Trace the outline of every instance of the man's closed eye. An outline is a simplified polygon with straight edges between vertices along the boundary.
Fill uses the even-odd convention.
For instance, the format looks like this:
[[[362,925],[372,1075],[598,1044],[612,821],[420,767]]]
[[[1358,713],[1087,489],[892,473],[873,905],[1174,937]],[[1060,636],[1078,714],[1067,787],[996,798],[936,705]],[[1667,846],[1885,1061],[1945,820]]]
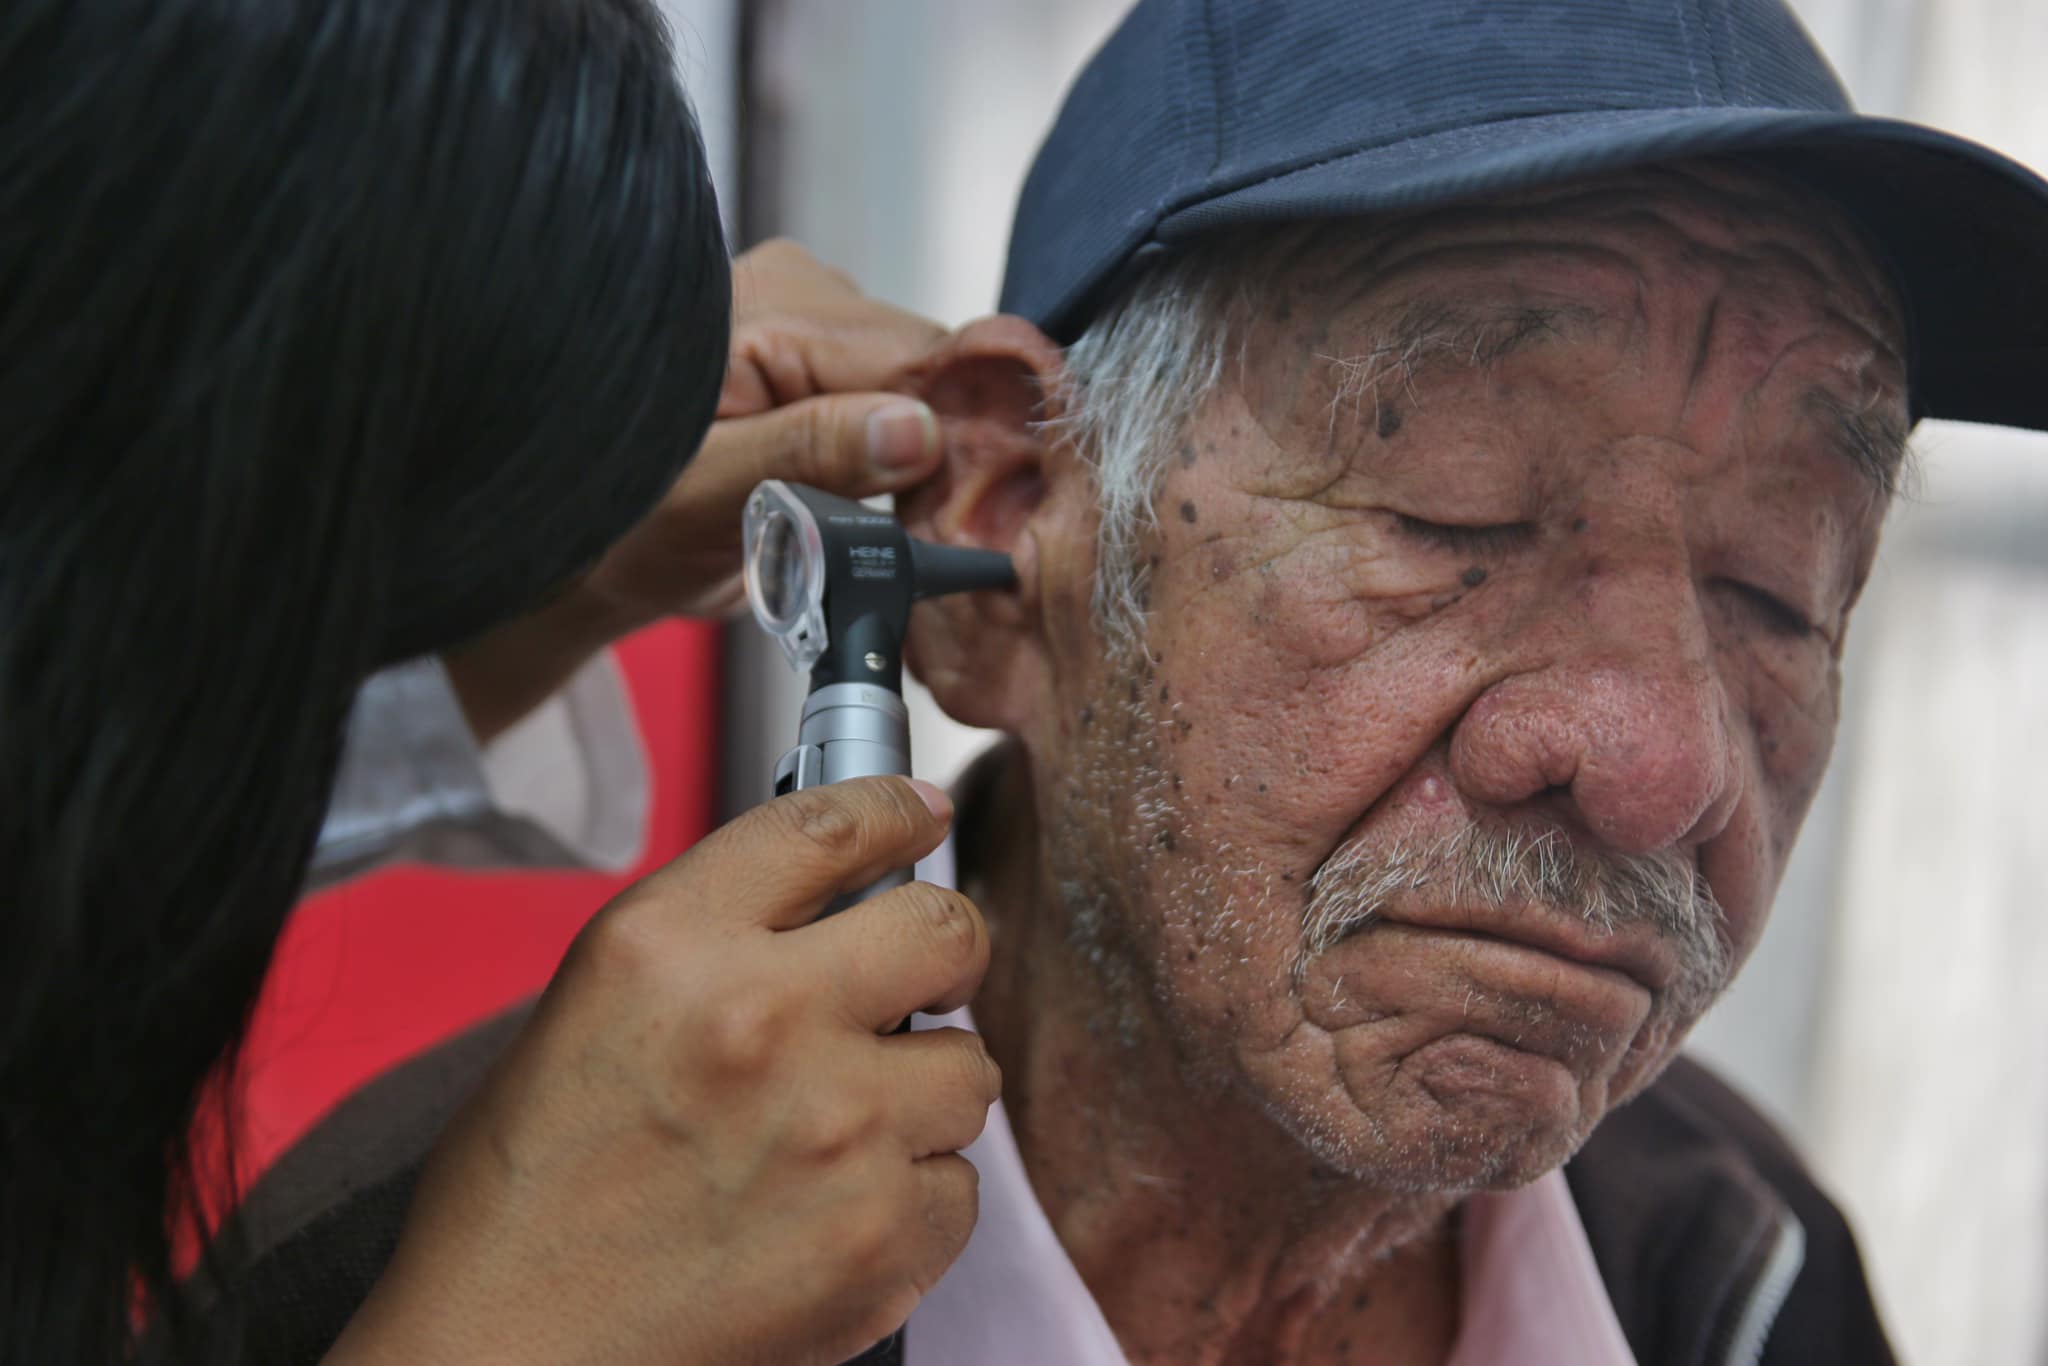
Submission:
[[[1533,523],[1521,522],[1475,525],[1465,525],[1436,522],[1396,512],[1394,516],[1395,525],[1402,535],[1425,545],[1465,555],[1495,555],[1519,548],[1534,538],[1537,529]]]

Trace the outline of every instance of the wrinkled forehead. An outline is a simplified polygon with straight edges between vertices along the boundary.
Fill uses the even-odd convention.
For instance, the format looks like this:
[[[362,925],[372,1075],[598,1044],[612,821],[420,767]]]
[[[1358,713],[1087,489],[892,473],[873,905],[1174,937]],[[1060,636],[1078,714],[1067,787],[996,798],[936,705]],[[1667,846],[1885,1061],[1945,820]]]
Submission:
[[[1414,384],[1424,370],[1440,365],[1483,366],[1525,349],[1572,347],[1659,357],[1693,383],[1763,384],[1769,376],[1798,372],[1803,403],[1823,405],[1879,465],[1904,436],[1907,334],[1900,297],[1879,255],[1833,205],[1786,180],[1739,164],[1700,161],[1626,172],[1467,205],[1372,220],[1299,225],[1258,245],[1270,274],[1232,304],[1231,330],[1241,336],[1248,388],[1278,384],[1298,397],[1319,383],[1355,384],[1361,365]]]
[[[1903,366],[1905,326],[1899,293],[1874,247],[1834,204],[1784,178],[1759,168],[1722,160],[1698,160],[1617,173],[1431,211],[1303,226],[1289,250],[1276,254],[1285,279],[1318,283],[1334,312],[1354,311],[1360,302],[1386,302],[1420,286],[1455,283],[1445,277],[1460,271],[1499,283],[1550,284],[1586,294],[1585,304],[1614,311],[1653,303],[1657,287],[1688,274],[1712,274],[1793,288],[1803,298],[1817,299],[1882,342]]]

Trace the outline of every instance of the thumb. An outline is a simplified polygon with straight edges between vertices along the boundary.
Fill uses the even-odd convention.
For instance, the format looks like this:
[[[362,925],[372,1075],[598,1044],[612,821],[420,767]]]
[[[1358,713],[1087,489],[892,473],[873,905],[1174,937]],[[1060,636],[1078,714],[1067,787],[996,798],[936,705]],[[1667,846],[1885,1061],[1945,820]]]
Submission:
[[[949,795],[928,782],[893,776],[826,784],[781,796],[741,814],[709,835],[671,864],[650,875],[627,894],[632,899],[661,899],[734,924],[753,924],[780,931],[811,923],[833,895],[869,885],[892,869],[910,867],[941,844],[954,812]]]
[[[931,409],[916,399],[890,394],[840,394],[803,400],[762,414],[715,423],[689,473],[707,505],[729,502],[735,510],[762,479],[776,478],[807,484],[841,496],[857,499],[905,488],[927,477],[939,464],[941,453],[938,425]]]

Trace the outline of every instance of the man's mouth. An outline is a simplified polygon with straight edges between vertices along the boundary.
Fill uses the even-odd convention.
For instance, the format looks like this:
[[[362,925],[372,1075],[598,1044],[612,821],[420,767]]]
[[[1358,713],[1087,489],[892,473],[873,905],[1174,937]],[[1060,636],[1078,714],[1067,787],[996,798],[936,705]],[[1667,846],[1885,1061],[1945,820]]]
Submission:
[[[1539,905],[1411,905],[1398,903],[1381,910],[1376,922],[1413,929],[1494,941],[1531,949],[1586,967],[1599,968],[1624,975],[1660,998],[1678,976],[1679,966],[1673,945],[1650,928],[1636,924],[1608,931],[1580,917]]]

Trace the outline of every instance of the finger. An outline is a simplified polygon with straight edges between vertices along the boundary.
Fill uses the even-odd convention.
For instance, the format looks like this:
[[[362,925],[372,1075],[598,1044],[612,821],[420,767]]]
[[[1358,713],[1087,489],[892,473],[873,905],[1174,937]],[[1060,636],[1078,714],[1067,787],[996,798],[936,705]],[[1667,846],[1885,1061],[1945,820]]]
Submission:
[[[640,884],[633,895],[687,899],[694,912],[773,929],[788,929],[811,922],[836,895],[870,885],[890,870],[911,866],[942,842],[953,811],[947,794],[927,782],[897,777],[876,777],[809,788],[770,800],[714,831],[687,853]]]
[[[878,1038],[886,1084],[897,1098],[895,1129],[914,1159],[966,1149],[982,1133],[991,1106],[1001,1097],[1001,1070],[990,1056],[981,1037],[971,1031],[947,1027]]]
[[[924,1226],[929,1236],[923,1248],[924,1261],[912,1272],[921,1291],[928,1291],[964,1250],[978,1218],[979,1171],[967,1159],[956,1154],[943,1154],[917,1160],[915,1168],[923,1195]]]
[[[883,389],[946,337],[946,330],[924,318],[868,299],[852,299],[824,308],[744,322],[734,330],[727,375],[717,411],[720,418],[748,415],[818,395]]]
[[[824,393],[878,389],[944,337],[946,330],[930,320],[863,295],[851,277],[817,259],[794,241],[775,239],[756,246],[735,260],[733,275],[734,328],[728,377],[719,408],[719,417],[739,416]]]
[[[904,488],[928,476],[941,461],[940,439],[935,417],[925,404],[907,397],[863,394],[812,399],[754,417],[722,421],[713,427],[702,448],[665,503],[675,516],[711,535],[734,535],[748,494],[764,479],[777,478],[810,485],[853,499]]]
[[[979,910],[961,893],[927,883],[914,882],[855,905],[792,936],[802,953],[807,980],[829,983],[842,1016],[865,1030],[884,1031],[919,1009],[941,1012],[967,1004],[987,968],[989,949],[987,929]]]
[[[732,276],[735,327],[778,315],[800,316],[837,307],[847,300],[859,302],[866,298],[851,275],[816,258],[800,244],[789,238],[772,238],[756,245],[734,258]]]

